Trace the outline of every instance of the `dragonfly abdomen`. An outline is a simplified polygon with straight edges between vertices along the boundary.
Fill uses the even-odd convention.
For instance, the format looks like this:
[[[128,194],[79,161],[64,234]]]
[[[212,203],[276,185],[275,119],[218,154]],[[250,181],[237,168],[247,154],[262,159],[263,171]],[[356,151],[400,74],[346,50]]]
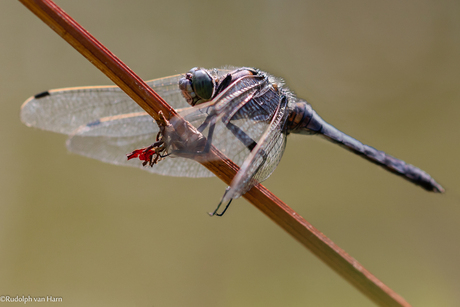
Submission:
[[[288,119],[287,128],[289,132],[304,134],[319,134],[330,141],[340,145],[346,149],[355,153],[393,173],[402,177],[423,188],[428,191],[441,193],[445,190],[431,176],[422,170],[414,166],[374,148],[364,144],[339,130],[322,119],[312,108],[307,102],[302,101],[298,101],[292,110]]]

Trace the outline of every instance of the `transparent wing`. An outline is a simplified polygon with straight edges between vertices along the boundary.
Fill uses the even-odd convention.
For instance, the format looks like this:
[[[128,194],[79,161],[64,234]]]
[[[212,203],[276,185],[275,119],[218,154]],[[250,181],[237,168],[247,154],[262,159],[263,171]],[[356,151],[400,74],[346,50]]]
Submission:
[[[190,159],[168,157],[152,167],[143,167],[139,160],[127,160],[126,154],[138,148],[141,148],[154,142],[159,128],[149,115],[144,112],[134,113],[102,118],[100,120],[76,129],[67,142],[67,147],[69,151],[88,157],[100,160],[111,164],[137,167],[157,174],[181,177],[210,177],[214,175],[200,164]]]
[[[65,134],[71,134],[81,126],[96,122],[101,118],[119,115],[139,112],[143,111],[129,96],[116,86],[101,86],[97,87],[81,87],[53,90],[42,93],[28,99],[21,107],[21,120],[28,126],[36,127],[42,129]],[[188,106],[178,87],[178,82],[182,75],[177,75],[169,77],[147,81],[147,84],[151,87],[174,108],[180,108]],[[142,130],[138,133],[142,134]]]
[[[73,134],[75,130],[82,126],[97,122],[102,118],[126,114],[144,112],[132,99],[117,86],[90,86],[88,87],[82,87],[66,88],[46,91],[29,98],[21,107],[21,120],[28,126],[65,134]],[[147,85],[151,87],[175,109],[185,108],[190,107],[182,96],[178,85],[182,74],[146,81]],[[228,72],[228,69],[214,69],[215,76],[221,76]],[[131,134],[135,134],[131,129]],[[139,130],[139,134],[144,133]]]
[[[279,163],[283,155],[286,143],[286,135],[283,129],[288,114],[287,109],[287,99],[279,101],[276,96],[275,97],[268,95],[262,98],[269,100],[278,100],[279,102],[269,125],[259,140],[257,145],[248,156],[243,163],[239,171],[232,181],[230,188],[224,196],[223,203],[229,202],[232,198],[237,198],[246,192],[255,185],[267,179],[273,172]]]

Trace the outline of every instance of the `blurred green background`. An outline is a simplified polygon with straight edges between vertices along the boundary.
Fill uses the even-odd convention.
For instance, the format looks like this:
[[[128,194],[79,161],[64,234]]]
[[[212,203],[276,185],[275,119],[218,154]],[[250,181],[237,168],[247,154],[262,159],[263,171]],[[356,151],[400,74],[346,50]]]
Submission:
[[[431,194],[318,137],[290,136],[284,157],[276,171],[264,185],[414,306],[460,306],[460,159],[460,1],[447,1],[126,1],[62,0],[56,2],[140,76],[148,80],[184,72],[193,67],[253,66],[284,78],[291,89],[310,102],[324,119],[357,139],[426,170],[448,190],[444,195]],[[133,168],[119,167],[67,153],[64,136],[29,128],[19,121],[20,106],[28,97],[47,89],[76,86],[112,84],[107,78],[17,1],[0,1],[0,88],[1,92],[0,133],[0,295],[62,296],[63,306],[374,306],[371,302],[246,201],[237,199],[223,218],[209,218],[205,212],[214,209],[226,186],[216,178],[194,179],[162,177]]]

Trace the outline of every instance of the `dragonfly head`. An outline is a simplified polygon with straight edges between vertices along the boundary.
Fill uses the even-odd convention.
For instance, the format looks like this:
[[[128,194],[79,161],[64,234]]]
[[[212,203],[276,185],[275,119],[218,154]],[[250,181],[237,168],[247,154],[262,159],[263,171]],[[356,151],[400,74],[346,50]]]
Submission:
[[[188,103],[192,106],[203,103],[210,100],[214,95],[216,90],[217,84],[216,80],[212,76],[206,69],[195,67],[190,70],[184,77],[180,79],[179,83],[179,87],[183,95],[186,99]]]

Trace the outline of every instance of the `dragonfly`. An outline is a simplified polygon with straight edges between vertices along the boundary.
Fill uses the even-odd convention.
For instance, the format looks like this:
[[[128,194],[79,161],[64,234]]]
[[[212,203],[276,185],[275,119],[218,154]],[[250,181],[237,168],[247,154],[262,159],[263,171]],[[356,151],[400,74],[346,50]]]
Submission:
[[[45,91],[30,98],[21,106],[21,120],[28,126],[70,135],[66,143],[68,151],[113,164],[138,167],[157,174],[184,177],[209,177],[214,175],[199,163],[189,157],[206,154],[213,145],[240,167],[217,207],[210,215],[223,215],[231,202],[271,175],[281,160],[289,134],[318,135],[431,192],[443,193],[444,189],[425,171],[374,148],[364,144],[339,130],[322,119],[305,100],[299,98],[285,85],[283,80],[259,69],[247,67],[228,67],[220,69],[207,69],[196,67],[185,73],[145,82],[173,107],[179,115],[169,121],[163,117],[163,124],[157,123],[117,86],[98,86],[67,88]],[[174,141],[166,126],[176,128],[184,119],[196,128],[196,137],[188,137],[180,143]],[[143,163],[135,162],[134,158],[140,159]],[[219,212],[222,204],[226,204],[225,208]]]

